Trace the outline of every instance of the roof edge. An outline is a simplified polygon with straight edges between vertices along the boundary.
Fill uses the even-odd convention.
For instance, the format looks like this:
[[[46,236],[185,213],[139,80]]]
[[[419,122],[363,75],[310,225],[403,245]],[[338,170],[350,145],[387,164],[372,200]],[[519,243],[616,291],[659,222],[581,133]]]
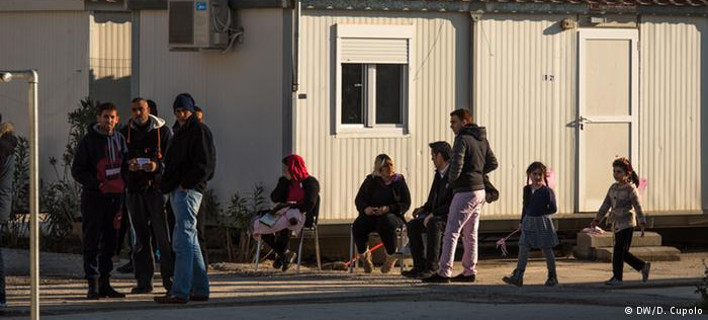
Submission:
[[[493,2],[471,1],[435,1],[413,0],[368,0],[364,1],[354,0],[302,0],[303,9],[312,10],[377,11],[420,12],[464,12],[487,13],[511,13],[544,14],[626,14],[653,15],[708,16],[708,6],[668,4],[658,5],[639,3],[635,5],[591,3],[552,3],[548,2],[544,3],[536,2],[531,3],[519,2]]]

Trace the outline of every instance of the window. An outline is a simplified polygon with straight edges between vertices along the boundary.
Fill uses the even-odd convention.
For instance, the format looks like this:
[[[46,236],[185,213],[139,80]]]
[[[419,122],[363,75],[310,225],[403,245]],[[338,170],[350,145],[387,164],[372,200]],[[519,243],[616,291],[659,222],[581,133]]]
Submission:
[[[378,125],[403,125],[404,104],[405,100],[403,89],[405,80],[405,66],[398,64],[346,64],[341,65],[342,75],[341,124],[358,124],[367,127],[374,127]],[[369,117],[370,113],[374,118]]]
[[[336,135],[403,136],[409,134],[410,110],[410,100],[408,96],[409,80],[408,73],[411,60],[409,50],[413,32],[412,26],[387,26],[337,25],[337,72]]]
[[[360,64],[342,64],[342,109],[341,124],[365,124],[364,117],[365,117],[364,110],[364,95],[365,79],[364,77],[366,65]]]

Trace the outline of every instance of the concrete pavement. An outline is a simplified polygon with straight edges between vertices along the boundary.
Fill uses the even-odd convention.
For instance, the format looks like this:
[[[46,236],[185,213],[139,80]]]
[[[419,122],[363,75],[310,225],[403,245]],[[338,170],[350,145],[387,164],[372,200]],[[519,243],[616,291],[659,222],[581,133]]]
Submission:
[[[430,285],[404,278],[397,274],[384,275],[377,271],[367,276],[360,270],[353,275],[340,271],[320,271],[303,268],[304,272],[298,275],[291,271],[284,273],[272,269],[265,263],[257,273],[250,264],[222,264],[219,270],[210,271],[212,292],[210,301],[179,306],[165,306],[152,303],[153,294],[129,295],[126,299],[90,301],[84,300],[85,282],[75,276],[55,276],[43,278],[42,293],[42,313],[57,319],[122,319],[126,317],[138,319],[191,319],[208,315],[212,319],[236,318],[243,319],[266,318],[319,319],[327,318],[356,319],[380,318],[388,314],[409,314],[406,318],[421,319],[443,316],[454,320],[459,315],[474,313],[482,318],[496,319],[539,313],[550,319],[557,315],[565,319],[571,318],[626,317],[623,309],[645,306],[661,307],[668,311],[672,307],[692,308],[700,297],[693,291],[705,271],[701,260],[708,259],[708,253],[681,254],[682,261],[653,262],[651,281],[642,284],[638,273],[626,268],[625,286],[620,288],[606,288],[601,282],[611,277],[610,264],[575,260],[571,258],[557,260],[560,287],[548,288],[542,286],[546,276],[544,259],[534,259],[529,264],[525,280],[526,287],[518,288],[503,284],[501,277],[510,273],[515,268],[515,259],[480,260],[478,281],[473,284]],[[5,313],[10,316],[26,316],[28,311],[28,278],[21,276],[8,278],[9,307]],[[119,291],[128,292],[134,284],[129,276],[119,275],[115,282]],[[164,293],[160,287],[154,294]]]

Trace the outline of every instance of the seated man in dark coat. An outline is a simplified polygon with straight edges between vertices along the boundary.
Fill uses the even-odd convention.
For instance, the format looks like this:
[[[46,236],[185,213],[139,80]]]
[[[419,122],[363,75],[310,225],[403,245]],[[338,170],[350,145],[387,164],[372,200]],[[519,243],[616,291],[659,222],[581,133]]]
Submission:
[[[447,142],[439,141],[430,144],[432,161],[436,169],[432,184],[427,201],[422,207],[416,209],[413,213],[415,219],[411,220],[407,225],[408,235],[410,240],[409,244],[414,263],[414,268],[401,274],[407,277],[412,278],[429,277],[438,270],[442,235],[445,229],[449,209],[453,194],[449,184],[447,175],[451,151],[451,147]],[[423,234],[427,234],[427,250],[424,251]]]

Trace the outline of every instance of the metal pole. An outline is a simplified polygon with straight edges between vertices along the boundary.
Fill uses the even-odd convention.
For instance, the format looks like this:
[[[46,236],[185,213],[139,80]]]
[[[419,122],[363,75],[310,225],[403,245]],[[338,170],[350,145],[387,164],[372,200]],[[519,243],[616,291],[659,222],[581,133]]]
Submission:
[[[40,238],[38,217],[39,209],[39,170],[38,143],[39,139],[38,130],[38,75],[35,70],[31,70],[31,75],[29,81],[29,95],[30,137],[29,141],[30,151],[30,203],[31,225],[30,237],[31,289],[31,320],[38,320],[40,311],[39,300],[40,283],[39,280],[39,269],[40,265],[39,254],[39,238]]]
[[[29,192],[30,210],[30,271],[31,291],[30,295],[31,301],[31,320],[39,320],[39,273],[39,223],[38,219],[39,205],[39,179],[38,134],[38,84],[39,80],[36,70],[26,70],[24,71],[0,71],[0,82],[8,82],[14,79],[18,79],[27,80],[29,85],[28,93],[29,133],[29,154],[30,188]]]

